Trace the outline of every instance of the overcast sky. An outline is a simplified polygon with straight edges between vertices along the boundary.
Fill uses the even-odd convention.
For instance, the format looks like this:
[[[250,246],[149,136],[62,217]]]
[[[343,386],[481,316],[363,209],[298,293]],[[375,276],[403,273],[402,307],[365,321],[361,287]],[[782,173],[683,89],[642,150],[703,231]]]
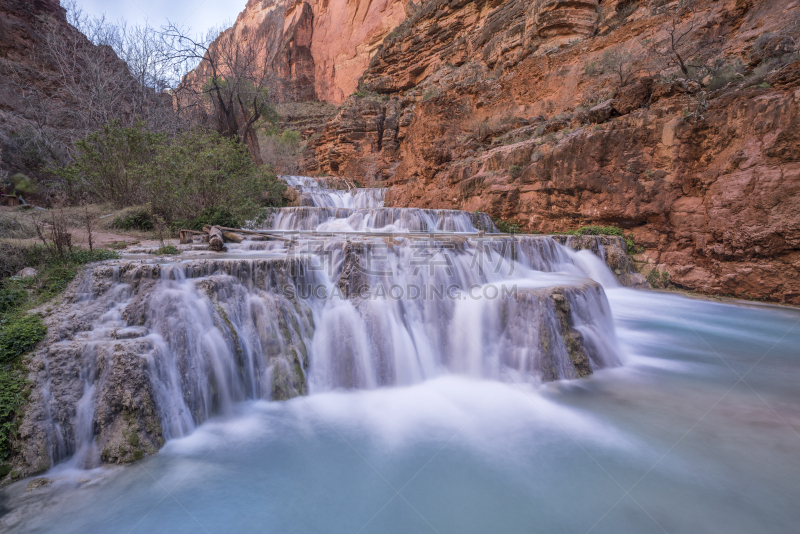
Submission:
[[[243,10],[248,0],[77,0],[78,4],[90,15],[100,15],[105,13],[106,17],[112,21],[125,18],[130,24],[142,24],[147,20],[152,25],[158,27],[164,24],[168,20],[186,26],[199,33],[204,33],[207,28],[232,24],[239,13]]]

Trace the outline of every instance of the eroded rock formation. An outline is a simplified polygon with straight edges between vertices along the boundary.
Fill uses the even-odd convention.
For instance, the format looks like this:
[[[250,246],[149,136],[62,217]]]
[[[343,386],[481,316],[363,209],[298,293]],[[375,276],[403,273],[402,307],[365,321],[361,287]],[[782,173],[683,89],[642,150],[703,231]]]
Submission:
[[[691,10],[678,3],[583,2],[447,1],[427,1],[382,44],[361,79],[365,95],[350,97],[310,151],[307,167],[320,173],[369,178],[392,186],[386,197],[389,205],[480,210],[538,232],[564,231],[591,224],[620,225],[643,249],[637,258],[644,275],[653,272],[682,288],[800,304],[800,170],[798,129],[800,98],[800,4],[791,0],[695,2]],[[679,71],[667,44],[673,23],[693,41],[702,44],[698,58],[708,66],[695,80]]]
[[[359,77],[367,66],[374,52],[391,30],[405,18],[405,7],[409,0],[348,1],[344,0],[249,0],[233,26],[225,32],[231,32],[240,43],[252,38],[259,41],[263,55],[258,61],[274,79],[273,88],[276,98],[282,102],[298,102],[317,100],[340,103],[356,89]],[[207,74],[202,69],[194,74],[201,77]]]

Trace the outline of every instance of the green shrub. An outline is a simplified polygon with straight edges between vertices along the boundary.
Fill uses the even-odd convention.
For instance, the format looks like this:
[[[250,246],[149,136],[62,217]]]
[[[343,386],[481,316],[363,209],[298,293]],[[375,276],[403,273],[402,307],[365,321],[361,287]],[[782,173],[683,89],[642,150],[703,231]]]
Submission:
[[[230,212],[223,208],[215,207],[205,208],[198,216],[192,219],[175,221],[172,226],[176,229],[188,229],[201,231],[205,225],[218,226],[233,228],[237,228],[241,227],[242,221],[234,217]]]
[[[69,193],[74,199],[86,195],[112,203],[119,208],[140,203],[144,185],[150,172],[152,163],[160,146],[166,142],[166,136],[147,130],[143,122],[130,127],[121,127],[119,120],[114,120],[97,132],[91,134],[75,143],[75,154],[73,163],[55,171],[65,179]]]
[[[208,208],[225,208],[238,220],[244,220],[254,215],[261,206],[281,206],[285,184],[264,167],[255,166],[246,146],[212,132],[195,128],[171,143],[161,148],[155,160],[156,170],[146,184],[146,196],[153,212],[161,216],[167,222],[193,219]]]
[[[0,315],[14,310],[24,304],[27,299],[27,292],[22,287],[14,286],[4,287],[0,288]]]
[[[0,364],[7,364],[12,362],[19,356],[33,349],[36,344],[43,339],[47,329],[43,323],[40,316],[34,314],[20,317],[5,318],[0,325]]]
[[[441,91],[439,88],[433,87],[435,88],[428,89],[423,95],[423,101],[429,101],[437,98],[441,95]]]
[[[579,228],[580,229],[566,233],[574,235],[606,235],[622,237],[625,241],[628,254],[634,254],[642,251],[643,247],[637,245],[631,236],[626,237],[621,228],[612,226],[597,226],[593,225]]]
[[[156,252],[157,255],[175,255],[179,254],[179,250],[175,246],[171,245],[167,245],[159,248]]]
[[[11,437],[16,434],[18,423],[18,417],[19,411],[25,400],[24,392],[27,382],[25,373],[21,366],[5,366],[0,367],[0,461],[6,460],[11,452]],[[9,473],[11,469],[4,469],[0,474],[0,479]]]
[[[519,177],[522,173],[522,167],[518,165],[511,165],[509,169],[509,173],[512,178],[515,179],[519,178]]]
[[[610,235],[624,237],[624,235],[621,228],[610,226],[596,226],[588,226],[582,227],[575,231],[574,230],[574,235]]]
[[[499,231],[502,233],[516,234],[521,232],[521,226],[518,224],[511,221],[506,221],[502,219],[498,218],[492,218],[492,220]]]
[[[739,58],[731,61],[724,61],[720,60],[715,63],[712,71],[711,78],[707,84],[707,88],[712,91],[720,89],[737,80],[743,79],[744,66]]]
[[[285,185],[265,167],[255,165],[245,145],[212,131],[196,127],[173,138],[147,131],[144,124],[122,129],[117,121],[77,142],[74,163],[53,171],[63,177],[73,198],[87,196],[113,202],[116,207],[150,204],[149,212],[140,212],[119,220],[120,227],[153,230],[154,214],[168,223],[178,219],[192,219],[206,208],[225,207],[238,218],[245,218],[254,214],[260,206],[280,206]],[[286,143],[296,143],[299,135],[294,132],[284,133]]]
[[[116,218],[113,222],[113,227],[125,230],[134,230],[149,231],[155,229],[155,221],[151,213],[145,210],[140,210],[129,215]]]

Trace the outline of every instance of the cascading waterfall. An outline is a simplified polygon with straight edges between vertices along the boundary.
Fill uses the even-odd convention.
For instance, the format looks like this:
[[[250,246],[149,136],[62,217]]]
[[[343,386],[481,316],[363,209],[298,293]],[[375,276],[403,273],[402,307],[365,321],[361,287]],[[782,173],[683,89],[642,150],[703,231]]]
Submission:
[[[471,213],[455,210],[441,210],[410,208],[384,208],[385,189],[363,189],[337,190],[326,188],[324,180],[306,177],[286,176],[285,181],[302,194],[301,207],[276,210],[266,222],[263,229],[335,232],[364,231],[372,230],[386,232],[432,232],[437,231],[458,232],[497,231],[487,213]]]
[[[362,209],[383,206],[386,189],[380,188],[352,188],[337,190],[325,187],[324,180],[307,177],[295,176],[282,176],[288,185],[301,193],[301,205],[306,206],[332,208]]]
[[[339,388],[369,388],[416,383],[448,372],[502,380],[542,381],[575,378],[621,363],[603,285],[617,282],[599,257],[569,250],[549,236],[510,236],[473,233],[487,220],[463,212],[379,207],[384,194],[370,192],[366,208],[319,206],[283,209],[274,214],[273,228],[315,230],[327,235],[302,235],[290,242],[247,241],[230,246],[226,257],[182,255],[180,261],[163,264],[150,259],[123,259],[100,264],[84,275],[84,284],[68,305],[76,320],[65,321],[42,356],[47,370],[41,414],[46,423],[47,445],[54,463],[72,456],[82,466],[154,452],[165,439],[183,436],[212,415],[230,413],[234,404],[251,398],[281,399]],[[360,194],[326,189],[314,180],[289,177],[290,184],[313,192],[315,202],[336,197],[355,204]],[[78,367],[75,380],[67,384],[56,378],[66,365]],[[395,236],[350,235],[350,231],[373,231],[403,229]],[[427,236],[409,235],[407,231],[438,232]],[[137,448],[118,443],[120,439],[138,443]]]

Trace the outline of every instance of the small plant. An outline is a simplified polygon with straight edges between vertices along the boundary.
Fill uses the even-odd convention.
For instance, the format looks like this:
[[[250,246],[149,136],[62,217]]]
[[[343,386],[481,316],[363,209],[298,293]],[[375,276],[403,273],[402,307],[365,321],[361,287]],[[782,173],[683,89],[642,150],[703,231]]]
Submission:
[[[586,65],[584,69],[584,73],[588,76],[598,76],[603,74],[603,67],[597,61],[592,61]]]
[[[116,228],[126,230],[152,231],[155,227],[155,220],[152,214],[145,210],[140,210],[123,217],[119,217],[114,220],[113,225]]]
[[[441,91],[437,88],[432,88],[428,90],[423,94],[423,101],[427,101],[435,99],[439,97],[441,93]]]
[[[491,218],[497,228],[501,233],[515,234],[521,232],[521,226],[518,224],[511,221],[506,221],[502,219],[498,218]]]
[[[172,229],[188,229],[201,231],[205,225],[226,227],[231,228],[238,228],[241,226],[240,222],[231,212],[219,207],[213,207],[205,209],[193,219],[189,220],[180,220],[173,222]]]
[[[17,357],[33,348],[37,343],[43,339],[47,329],[43,323],[40,316],[36,314],[19,317],[5,318],[0,329],[0,363],[5,364],[13,362]]]
[[[519,178],[519,177],[522,173],[522,167],[518,165],[511,165],[509,169],[509,173],[512,178],[515,179]]]
[[[180,251],[173,245],[164,245],[159,248],[156,252],[157,255],[177,255]]]
[[[765,82],[762,83],[757,86],[762,89],[767,89],[771,87],[771,86],[769,83]]]
[[[28,295],[26,291],[18,285],[9,285],[6,287],[0,288],[0,314],[6,313],[19,307],[26,302]]]
[[[567,234],[578,235],[606,235],[622,237],[625,241],[628,254],[634,254],[643,251],[643,247],[637,246],[632,236],[626,237],[621,228],[613,226],[599,226],[594,225],[582,227]]]

